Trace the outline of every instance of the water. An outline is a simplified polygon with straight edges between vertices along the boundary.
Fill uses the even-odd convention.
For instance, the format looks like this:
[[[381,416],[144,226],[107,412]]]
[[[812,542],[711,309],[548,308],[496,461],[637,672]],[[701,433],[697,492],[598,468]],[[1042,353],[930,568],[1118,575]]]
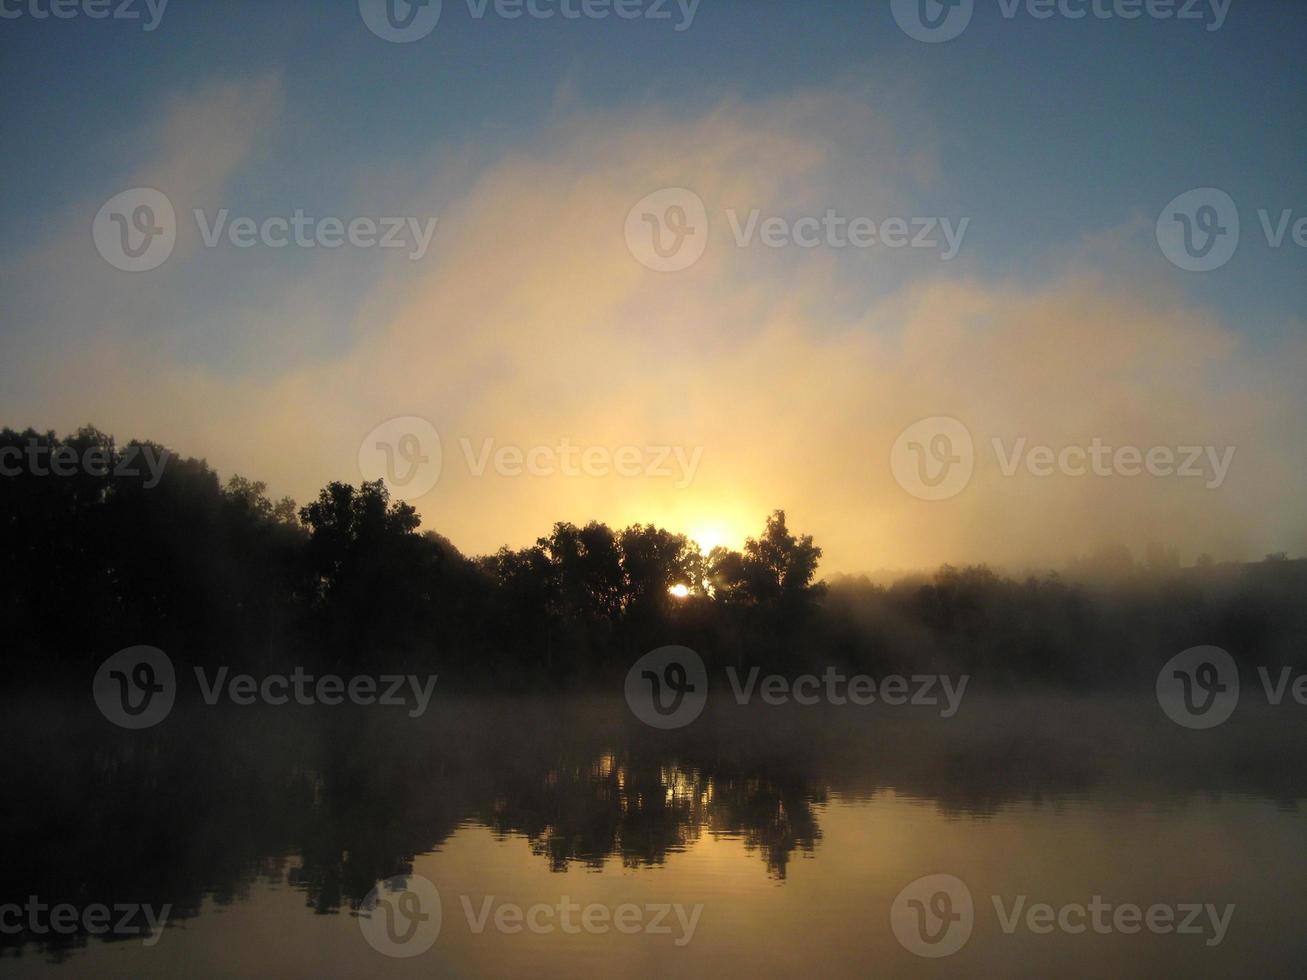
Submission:
[[[166,928],[147,939],[26,932],[1,936],[5,976],[239,977],[536,976],[1299,976],[1307,948],[1303,748],[1301,708],[1250,706],[1218,729],[1192,732],[1170,723],[1152,701],[1006,697],[969,700],[954,719],[912,708],[713,706],[686,730],[658,733],[635,722],[622,701],[555,699],[436,701],[420,720],[376,709],[184,707],[146,733],[116,730],[83,704],[14,705],[5,717],[3,903],[172,905]],[[419,956],[394,958],[368,942],[400,895],[383,891],[381,908],[367,900],[376,883],[401,873],[430,881],[440,894],[439,933]],[[932,960],[962,925],[925,917],[927,944],[908,900],[918,896],[923,909],[961,915],[958,893],[947,907],[930,905],[939,888],[895,900],[915,880],[942,873],[963,883],[974,907],[971,933],[955,952]],[[1186,935],[1114,924],[1122,904],[1179,923],[1198,907]],[[1049,932],[1036,912],[1033,930],[1026,909],[1051,905]],[[1106,906],[1096,932],[1088,908],[1096,895]],[[898,906],[908,943],[896,937],[890,914]],[[518,906],[539,931],[512,917]],[[414,941],[430,937],[430,916]]]

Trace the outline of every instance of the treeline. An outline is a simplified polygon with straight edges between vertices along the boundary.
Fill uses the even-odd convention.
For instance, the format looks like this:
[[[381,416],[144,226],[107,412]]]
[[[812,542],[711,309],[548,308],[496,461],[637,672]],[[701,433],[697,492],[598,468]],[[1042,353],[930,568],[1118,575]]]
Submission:
[[[390,500],[382,483],[331,483],[307,506],[267,498],[265,485],[234,476],[224,484],[204,461],[175,456],[154,443],[117,444],[99,430],[87,427],[62,440],[53,433],[0,431],[0,523],[6,556],[0,567],[0,606],[10,678],[39,682],[84,675],[113,651],[140,643],[161,647],[179,664],[227,665],[236,670],[435,671],[445,683],[507,690],[609,680],[652,647],[677,643],[695,648],[708,663],[795,673],[833,666],[877,674],[923,670],[964,671],[1002,681],[1104,686],[1145,674],[1186,646],[1217,643],[1248,664],[1298,661],[1304,649],[1305,561],[1181,569],[1165,555],[1122,572],[1120,551],[1105,553],[1114,573],[1070,580],[1053,573],[1017,581],[983,567],[951,568],[881,586],[856,578],[817,581],[821,550],[809,536],[792,533],[779,509],[740,551],[717,547],[706,555],[688,538],[650,525],[559,524],[530,547],[469,558],[436,532],[422,532],[412,506]]]

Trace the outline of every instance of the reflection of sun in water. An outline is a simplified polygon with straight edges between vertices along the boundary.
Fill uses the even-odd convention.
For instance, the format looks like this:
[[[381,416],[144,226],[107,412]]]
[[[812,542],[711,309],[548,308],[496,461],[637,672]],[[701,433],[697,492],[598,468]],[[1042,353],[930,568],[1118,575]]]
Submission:
[[[676,598],[686,598],[689,594],[689,587],[683,583],[678,583],[669,587],[669,593]]]

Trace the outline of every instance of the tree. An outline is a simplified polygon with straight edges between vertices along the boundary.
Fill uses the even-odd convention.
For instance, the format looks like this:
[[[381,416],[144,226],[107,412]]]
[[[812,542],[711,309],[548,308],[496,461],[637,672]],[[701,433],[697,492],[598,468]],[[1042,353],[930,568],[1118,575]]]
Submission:
[[[624,576],[624,602],[629,612],[662,611],[668,608],[671,601],[670,588],[680,583],[695,592],[702,593],[704,589],[704,574],[703,559],[697,547],[682,534],[674,534],[654,526],[637,524],[627,528],[618,536]]]
[[[763,535],[759,539],[748,538],[742,554],[725,548],[716,548],[709,554],[709,579],[715,592],[728,601],[741,601],[793,607],[816,599],[824,592],[824,584],[813,582],[822,551],[808,534],[798,538],[788,530],[784,510],[776,510],[768,518]]]
[[[300,519],[310,532],[304,559],[313,585],[313,603],[322,631],[318,641],[347,661],[366,660],[392,651],[430,643],[430,587],[427,560],[433,552],[416,533],[420,521],[413,507],[403,502],[392,503],[382,480],[362,483],[358,489],[336,481],[321,490],[318,500],[300,510]]]
[[[582,624],[598,621],[616,621],[621,612],[624,587],[621,557],[616,534],[604,524],[591,522],[581,529],[570,523],[556,523],[550,537],[538,539],[537,545],[547,555],[556,580],[559,611],[564,619]]]

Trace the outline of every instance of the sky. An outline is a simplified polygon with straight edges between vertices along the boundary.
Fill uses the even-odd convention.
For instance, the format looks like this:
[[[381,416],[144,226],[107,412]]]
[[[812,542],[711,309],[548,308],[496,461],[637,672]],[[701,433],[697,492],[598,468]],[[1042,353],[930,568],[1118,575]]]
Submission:
[[[824,572],[925,567],[945,561],[1052,566],[1105,544],[1161,544],[1234,561],[1307,551],[1303,385],[1307,234],[1307,86],[1301,84],[1307,5],[1249,0],[1169,5],[1097,1],[982,0],[925,10],[959,32],[946,41],[922,26],[919,4],[623,0],[628,18],[597,1],[539,0],[531,7],[460,0],[390,11],[411,36],[390,41],[382,2],[134,3],[103,19],[94,0],[71,0],[59,19],[44,0],[3,0],[0,4],[0,424],[66,432],[89,422],[124,439],[149,438],[306,502],[327,482],[388,474],[424,519],[469,554],[530,543],[557,521],[652,522],[735,547],[777,507],[825,548]],[[314,223],[298,244],[286,229],[297,212]],[[123,249],[150,232],[142,270]],[[330,218],[360,234],[333,248]]]

